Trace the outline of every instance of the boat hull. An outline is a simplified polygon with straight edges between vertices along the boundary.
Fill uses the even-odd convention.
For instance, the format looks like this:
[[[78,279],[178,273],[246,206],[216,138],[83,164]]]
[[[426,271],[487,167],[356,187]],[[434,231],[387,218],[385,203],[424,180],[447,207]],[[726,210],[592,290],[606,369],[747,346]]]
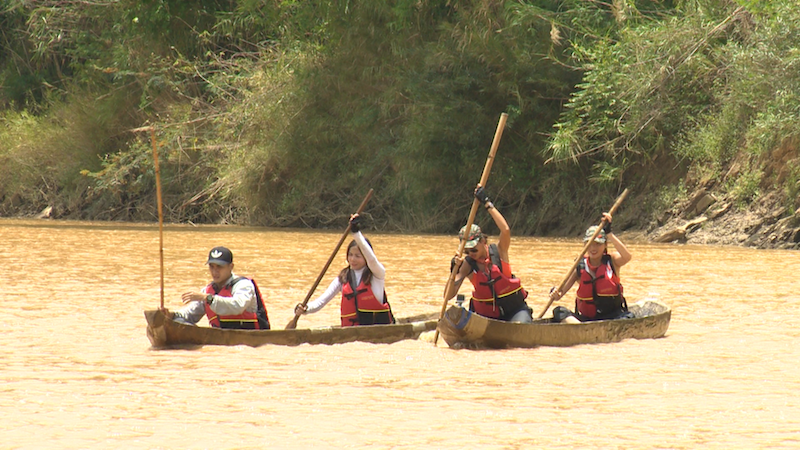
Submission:
[[[389,325],[342,327],[338,326],[303,329],[281,330],[240,330],[203,327],[185,324],[174,321],[162,310],[149,310],[144,312],[147,322],[147,335],[154,348],[187,347],[209,345],[245,345],[255,347],[268,344],[294,346],[302,344],[338,344],[357,341],[373,343],[391,343],[407,339],[417,339],[422,332],[435,330],[437,324],[436,320],[419,321]]]
[[[582,344],[618,342],[624,339],[646,339],[663,337],[666,333],[671,317],[670,307],[653,300],[643,300],[628,307],[635,317],[631,319],[606,320],[580,323],[556,323],[548,319],[537,319],[532,324],[512,323],[495,320],[478,315],[458,306],[450,307],[438,324],[439,333],[449,346],[455,348],[512,348],[517,347],[528,348],[542,346],[570,346]]]

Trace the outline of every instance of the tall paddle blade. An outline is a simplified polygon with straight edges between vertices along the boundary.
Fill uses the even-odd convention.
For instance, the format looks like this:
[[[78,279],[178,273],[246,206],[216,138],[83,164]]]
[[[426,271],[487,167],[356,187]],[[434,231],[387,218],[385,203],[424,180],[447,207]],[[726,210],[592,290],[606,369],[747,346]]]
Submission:
[[[157,190],[157,201],[159,225],[159,244],[160,266],[160,308],[164,310],[164,266],[163,243],[163,215],[162,190],[160,176],[160,170],[155,131],[155,127],[151,125],[150,132],[154,163],[155,175]]]
[[[338,251],[349,234],[351,226],[348,222],[348,225],[338,242],[323,268],[316,279],[302,303],[305,307],[333,260]],[[355,213],[360,215],[361,213],[372,196],[374,190],[370,189]],[[296,313],[292,320],[286,325],[285,329],[296,329],[300,315]]]
[[[485,165],[480,180],[480,185],[485,187],[488,179],[506,122],[508,117],[508,113],[502,113],[499,120],[498,124]],[[445,313],[448,303],[447,292],[449,287],[453,284],[459,267],[455,266],[451,272],[445,286],[444,299],[439,318],[441,320]],[[466,230],[470,230],[475,218],[480,203],[476,197],[473,201],[466,225]],[[466,239],[460,242],[457,252],[460,258],[463,255]],[[439,333],[437,328],[434,337],[434,345],[437,345]]]
[[[606,222],[605,217],[603,217],[600,222],[594,234],[587,241],[579,255],[575,259],[572,265],[559,285],[558,290],[563,292],[566,283],[580,262],[581,259],[586,252],[593,241],[599,234]],[[628,194],[628,189],[626,188],[620,195],[608,212],[612,216]],[[542,318],[554,301],[552,297],[537,318]]]

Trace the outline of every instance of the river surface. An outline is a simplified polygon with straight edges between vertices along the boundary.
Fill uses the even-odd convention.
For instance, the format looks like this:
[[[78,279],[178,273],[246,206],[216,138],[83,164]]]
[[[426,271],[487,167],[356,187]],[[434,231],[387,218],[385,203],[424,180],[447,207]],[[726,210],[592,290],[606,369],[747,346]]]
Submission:
[[[206,347],[190,350],[151,350],[142,311],[160,306],[159,230],[157,225],[5,220],[0,220],[4,317],[1,326],[0,448],[255,448],[617,448],[800,448],[800,252],[722,247],[660,245],[628,242],[634,258],[621,272],[630,302],[656,292],[674,311],[666,338],[572,347],[473,351],[449,349],[442,340],[434,347],[432,334],[393,344]],[[292,307],[304,298],[342,233],[214,226],[166,226],[164,233],[165,307],[177,310],[182,292],[202,288],[209,277],[204,263],[210,247],[226,244],[234,253],[235,273],[255,277],[264,294],[273,326],[282,328],[293,316]],[[397,317],[440,311],[450,257],[458,246],[455,236],[367,234],[387,271],[387,294]],[[582,245],[581,241],[513,237],[510,255],[512,266],[530,292],[529,304],[537,314],[545,305],[548,288],[559,283]],[[317,314],[300,317],[300,328],[337,324],[338,299]],[[346,261],[341,251],[317,290],[320,294]],[[570,307],[575,288],[560,304]]]

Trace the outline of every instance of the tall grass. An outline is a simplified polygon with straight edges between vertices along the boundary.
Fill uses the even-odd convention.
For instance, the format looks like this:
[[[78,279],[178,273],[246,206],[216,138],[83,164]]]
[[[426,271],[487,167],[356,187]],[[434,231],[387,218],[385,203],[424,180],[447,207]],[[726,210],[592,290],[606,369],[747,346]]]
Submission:
[[[368,188],[377,189],[367,215],[373,225],[382,229],[439,232],[457,229],[466,216],[501,112],[510,114],[487,190],[518,233],[573,233],[583,228],[624,187],[653,194],[630,211],[630,223],[649,221],[649,214],[700,185],[716,187],[745,208],[769,188],[797,194],[797,152],[793,146],[800,109],[798,58],[800,13],[792,2],[705,0],[678,2],[631,2],[451,0],[374,2],[346,0],[203,2],[124,2],[89,3],[19,2],[0,12],[0,24],[14,31],[0,37],[0,105],[6,108],[0,123],[0,157],[7,170],[0,174],[0,204],[5,214],[54,206],[63,216],[120,220],[154,219],[152,158],[148,136],[129,130],[155,124],[159,143],[168,220],[314,227],[341,226]]]

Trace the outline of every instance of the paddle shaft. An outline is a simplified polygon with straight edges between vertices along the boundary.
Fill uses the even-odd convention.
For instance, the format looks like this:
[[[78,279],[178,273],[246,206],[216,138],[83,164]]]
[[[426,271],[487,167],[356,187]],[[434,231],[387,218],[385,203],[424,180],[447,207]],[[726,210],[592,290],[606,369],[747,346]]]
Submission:
[[[508,113],[502,113],[500,117],[487,159],[480,180],[480,185],[485,187],[489,176],[508,116]],[[477,198],[474,198],[465,228],[465,239],[460,240],[457,253],[460,258],[463,254],[468,235],[477,213],[480,202]],[[456,265],[452,269],[445,286],[444,299],[439,318],[441,320],[445,313],[449,299],[447,297],[447,292],[449,288],[454,282],[457,273],[458,273],[460,266]],[[434,345],[437,344],[439,332],[437,327],[434,337]]]
[[[153,155],[155,171],[155,175],[157,191],[157,201],[159,224],[159,244],[160,266],[160,303],[161,309],[164,309],[164,266],[163,243],[163,214],[162,191],[160,176],[160,170],[156,139],[155,131],[155,127],[151,125],[150,131]]]
[[[580,262],[582,258],[594,240],[599,234],[606,222],[605,216],[603,217],[593,235],[587,241],[582,250],[561,282],[558,287],[558,291],[563,291],[565,285]],[[608,212],[612,216],[628,194],[628,189],[626,188],[620,195]],[[554,301],[552,297],[537,318],[542,318]]]
[[[351,226],[348,221],[348,226],[342,235],[330,256],[301,304],[304,308],[316,289],[321,280],[331,264],[335,256],[350,232]],[[370,199],[374,190],[370,189],[355,213],[360,214],[363,210]],[[293,318],[284,329],[295,329],[300,316],[296,311]]]

